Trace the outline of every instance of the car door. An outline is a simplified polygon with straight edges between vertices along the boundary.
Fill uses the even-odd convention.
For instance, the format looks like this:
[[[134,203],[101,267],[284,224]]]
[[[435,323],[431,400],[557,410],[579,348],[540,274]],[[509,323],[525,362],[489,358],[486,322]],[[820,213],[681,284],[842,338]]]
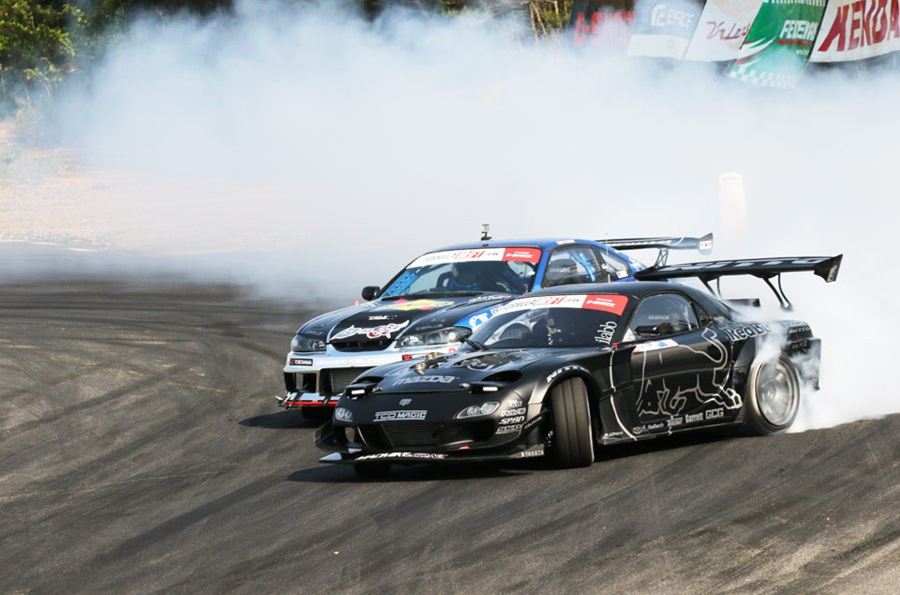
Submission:
[[[724,392],[730,380],[731,350],[729,340],[714,330],[702,309],[685,295],[677,292],[666,292],[645,296],[638,304],[626,330],[625,339],[636,341],[636,346],[632,355],[632,374],[635,392],[634,414],[639,424],[635,432],[663,433],[682,425],[697,425],[726,418],[726,409]]]

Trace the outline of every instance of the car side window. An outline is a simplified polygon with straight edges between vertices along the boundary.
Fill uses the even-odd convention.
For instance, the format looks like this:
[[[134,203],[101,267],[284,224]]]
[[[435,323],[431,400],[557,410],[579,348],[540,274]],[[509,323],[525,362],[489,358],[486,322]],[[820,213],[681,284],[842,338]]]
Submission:
[[[594,249],[598,254],[598,258],[604,268],[607,272],[607,275],[613,280],[621,279],[630,276],[632,273],[631,267],[627,261],[618,256],[606,251]]]
[[[682,296],[670,293],[653,295],[644,298],[637,307],[626,332],[626,340],[652,339],[659,337],[664,337],[698,329],[700,325],[694,309],[692,303]]]
[[[585,246],[570,246],[558,249],[551,254],[544,274],[543,287],[580,283],[601,282],[609,282],[609,275],[602,261],[591,247]]]

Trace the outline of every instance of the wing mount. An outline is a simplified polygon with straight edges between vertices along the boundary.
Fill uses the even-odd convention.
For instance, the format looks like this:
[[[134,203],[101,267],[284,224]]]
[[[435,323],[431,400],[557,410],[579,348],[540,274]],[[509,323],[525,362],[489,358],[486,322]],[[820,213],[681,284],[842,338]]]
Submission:
[[[713,234],[709,233],[701,237],[668,237],[664,236],[654,237],[606,239],[598,241],[616,250],[624,251],[642,249],[656,249],[660,252],[653,267],[664,266],[667,261],[669,250],[697,250],[702,254],[707,255],[711,253],[713,246]]]

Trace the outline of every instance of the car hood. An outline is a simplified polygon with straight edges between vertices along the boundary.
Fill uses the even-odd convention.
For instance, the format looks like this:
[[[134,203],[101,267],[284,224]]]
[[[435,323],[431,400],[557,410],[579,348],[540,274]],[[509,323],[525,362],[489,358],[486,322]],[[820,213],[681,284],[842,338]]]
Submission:
[[[510,294],[491,293],[479,295],[451,296],[446,297],[439,295],[419,298],[379,299],[319,316],[302,326],[298,332],[307,336],[318,337],[328,341],[336,346],[351,346],[358,349],[373,348],[389,343],[408,332],[422,332],[455,326],[474,327],[489,318],[491,308],[514,297]]]
[[[528,366],[566,360],[574,355],[581,355],[584,350],[573,351],[548,348],[544,349],[486,351],[460,353],[428,359],[423,359],[382,366],[371,370],[357,381],[361,384],[377,383],[377,393],[407,393],[451,391],[469,387],[474,383],[495,383],[499,386],[519,380],[522,370]]]

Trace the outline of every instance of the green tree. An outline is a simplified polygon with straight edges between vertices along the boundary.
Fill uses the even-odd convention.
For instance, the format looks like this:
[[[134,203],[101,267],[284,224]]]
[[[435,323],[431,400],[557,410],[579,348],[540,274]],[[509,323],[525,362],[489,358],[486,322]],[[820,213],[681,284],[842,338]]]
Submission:
[[[47,93],[62,80],[64,74],[72,68],[75,51],[69,31],[69,23],[78,21],[81,12],[77,7],[60,1],[37,2],[22,0],[0,0],[0,92],[7,96],[22,88],[26,94],[35,89]]]

